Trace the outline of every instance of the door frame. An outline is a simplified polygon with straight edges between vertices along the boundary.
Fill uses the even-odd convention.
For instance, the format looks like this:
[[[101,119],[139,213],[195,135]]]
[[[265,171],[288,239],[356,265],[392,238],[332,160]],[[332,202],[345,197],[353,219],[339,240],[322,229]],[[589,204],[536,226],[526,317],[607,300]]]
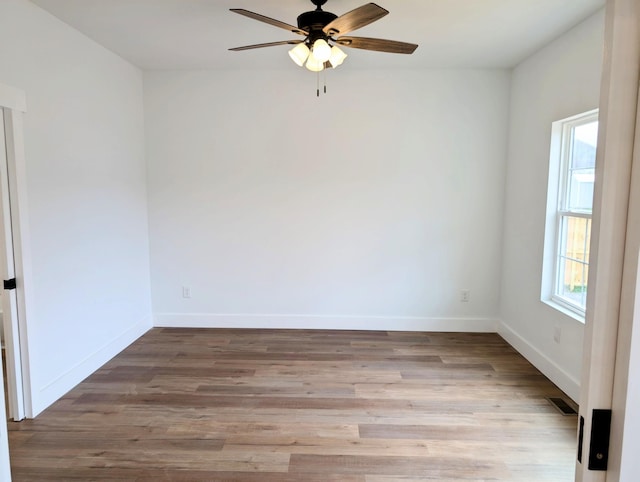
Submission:
[[[637,364],[640,360],[640,199],[640,78],[636,84],[636,110],[632,162],[629,184],[629,202],[622,277],[616,360],[614,369],[612,403],[612,432],[610,453],[612,457],[607,481],[623,481],[636,479],[640,471],[640,463],[637,456],[640,445],[640,418],[637,411],[640,406],[640,372]],[[640,6],[636,0],[633,12],[629,11],[629,20],[635,19],[635,36],[627,40],[635,45],[637,58],[636,70],[640,72]]]
[[[31,272],[31,262],[28,224],[26,215],[27,211],[26,186],[26,167],[24,151],[23,124],[23,116],[26,111],[26,96],[24,91],[0,83],[0,112],[4,118],[4,122],[7,162],[7,178],[9,189],[11,224],[13,235],[13,244],[15,275],[17,282],[16,296],[17,320],[16,327],[18,333],[11,333],[19,340],[4,340],[7,344],[11,342],[19,351],[19,369],[15,371],[21,375],[21,380],[12,380],[7,385],[10,390],[21,386],[21,394],[9,393],[10,399],[23,401],[21,407],[11,407],[11,416],[17,419],[33,417],[30,376],[27,322],[29,311],[32,281]],[[7,377],[16,376],[15,373],[7,373]]]
[[[580,403],[580,421],[584,420],[582,444],[578,452],[582,454],[582,462],[576,460],[576,482],[614,482],[624,480],[625,466],[631,459],[624,460],[622,442],[640,443],[638,436],[631,433],[626,414],[628,386],[634,321],[639,318],[634,312],[638,280],[638,249],[640,245],[640,232],[637,221],[640,211],[640,146],[638,91],[640,84],[640,4],[635,0],[607,0],[605,22],[604,55],[600,103],[600,127],[598,143],[591,250],[590,280],[588,291]],[[589,470],[588,466],[593,415],[595,409],[612,410],[608,471]],[[635,441],[629,441],[628,436],[636,437]]]

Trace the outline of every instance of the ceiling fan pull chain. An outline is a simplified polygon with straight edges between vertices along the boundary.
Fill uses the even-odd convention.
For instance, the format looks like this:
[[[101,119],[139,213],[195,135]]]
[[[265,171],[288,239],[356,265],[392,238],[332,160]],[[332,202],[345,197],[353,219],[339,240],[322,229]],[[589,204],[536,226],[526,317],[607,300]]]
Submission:
[[[324,89],[324,94],[328,93],[327,92],[326,74],[326,69],[327,71],[326,67],[323,71]]]
[[[317,72],[317,97],[319,97],[320,91],[319,84],[320,86],[320,74],[321,73]]]

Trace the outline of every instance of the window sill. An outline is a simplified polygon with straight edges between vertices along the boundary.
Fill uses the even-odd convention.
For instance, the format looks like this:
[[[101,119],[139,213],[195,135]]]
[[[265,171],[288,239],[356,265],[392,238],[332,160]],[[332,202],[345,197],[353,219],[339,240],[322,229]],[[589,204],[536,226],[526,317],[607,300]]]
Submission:
[[[578,313],[558,303],[551,299],[542,299],[541,301],[552,308],[573,319],[581,323],[581,324],[585,324],[585,316]]]

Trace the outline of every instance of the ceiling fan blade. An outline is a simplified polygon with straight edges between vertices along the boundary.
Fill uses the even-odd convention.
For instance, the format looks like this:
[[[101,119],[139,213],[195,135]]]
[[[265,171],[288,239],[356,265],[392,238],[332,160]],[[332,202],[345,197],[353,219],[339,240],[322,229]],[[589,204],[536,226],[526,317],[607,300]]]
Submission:
[[[294,26],[266,16],[243,9],[230,9],[230,11],[234,12],[247,17],[281,28],[300,35],[306,36],[309,33]]]
[[[342,35],[367,25],[383,17],[389,13],[387,10],[373,3],[368,3],[349,12],[337,18],[325,26],[322,30],[328,35]]]
[[[418,45],[410,43],[375,38],[355,37],[339,37],[336,41],[339,45],[348,47],[382,52],[406,54],[412,54],[417,49]]]
[[[298,44],[303,42],[303,40],[288,40],[286,41],[282,41],[266,43],[251,45],[233,48],[228,49],[231,51],[240,51],[260,48],[276,46],[289,44],[290,45]]]

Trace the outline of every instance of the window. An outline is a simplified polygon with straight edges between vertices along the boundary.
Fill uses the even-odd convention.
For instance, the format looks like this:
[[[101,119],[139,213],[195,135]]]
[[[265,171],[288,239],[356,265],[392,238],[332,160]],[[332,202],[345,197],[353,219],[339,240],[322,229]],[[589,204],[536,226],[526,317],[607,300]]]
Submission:
[[[547,214],[547,230],[545,238],[545,267],[543,274],[543,300],[564,310],[568,310],[583,320],[586,306],[588,279],[589,255],[597,138],[598,128],[598,111],[586,113],[553,123]]]

